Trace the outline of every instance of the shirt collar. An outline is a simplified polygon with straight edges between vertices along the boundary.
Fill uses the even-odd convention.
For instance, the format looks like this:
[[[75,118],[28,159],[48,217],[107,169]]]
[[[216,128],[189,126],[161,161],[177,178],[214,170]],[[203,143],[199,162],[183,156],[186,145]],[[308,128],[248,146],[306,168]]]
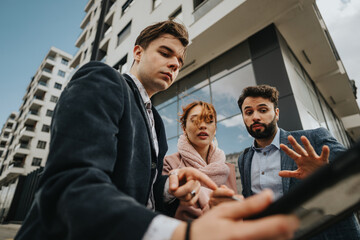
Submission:
[[[280,130],[277,126],[277,132],[274,138],[273,139],[272,143],[264,148],[265,150],[265,148],[276,147],[278,149],[280,149]],[[255,138],[252,145],[252,149],[255,150],[257,150],[258,151],[262,149],[257,147],[256,146]]]
[[[129,72],[126,72],[127,75],[131,77],[132,81],[133,80],[137,87],[140,93],[142,99],[144,103],[144,105],[150,105],[150,109],[151,108],[152,104],[149,96],[146,90],[140,81],[134,75]]]

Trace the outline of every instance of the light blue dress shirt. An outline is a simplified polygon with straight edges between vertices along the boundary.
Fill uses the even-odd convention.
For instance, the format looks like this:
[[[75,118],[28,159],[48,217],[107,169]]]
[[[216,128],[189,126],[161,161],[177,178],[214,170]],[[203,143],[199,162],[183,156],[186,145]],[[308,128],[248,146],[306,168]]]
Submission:
[[[282,178],[278,175],[281,170],[281,165],[280,142],[280,130],[278,129],[276,134],[271,144],[263,148],[257,148],[255,144],[255,139],[252,146],[254,153],[251,165],[251,189],[255,194],[260,192],[266,188],[271,189],[274,193],[274,201],[283,195]]]

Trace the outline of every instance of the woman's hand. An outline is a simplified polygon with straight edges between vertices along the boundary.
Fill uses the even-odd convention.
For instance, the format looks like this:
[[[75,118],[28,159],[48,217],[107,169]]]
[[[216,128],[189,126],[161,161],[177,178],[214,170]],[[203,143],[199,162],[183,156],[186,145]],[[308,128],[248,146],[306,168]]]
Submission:
[[[182,205],[194,205],[197,201],[199,197],[200,188],[202,184],[213,190],[217,189],[216,184],[205,174],[194,168],[188,167],[172,170],[169,174],[169,193],[179,199]]]
[[[235,195],[233,190],[232,190],[224,185],[220,186],[222,187],[215,189],[210,196],[209,204],[211,208],[212,207],[216,206],[224,202],[234,201],[235,199],[238,200],[242,200],[245,198],[241,195]]]

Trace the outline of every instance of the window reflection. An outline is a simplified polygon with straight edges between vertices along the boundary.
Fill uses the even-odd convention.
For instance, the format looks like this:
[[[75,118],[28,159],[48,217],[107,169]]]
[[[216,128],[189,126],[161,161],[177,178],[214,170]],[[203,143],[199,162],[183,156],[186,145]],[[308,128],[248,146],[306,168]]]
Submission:
[[[234,115],[239,113],[240,111],[237,104],[237,101],[241,93],[243,88],[256,84],[252,66],[251,64],[246,66],[227,75],[216,82],[212,83],[211,87],[212,93],[213,103],[218,115],[218,121],[223,119]]]
[[[177,102],[174,102],[162,108],[158,110],[158,111],[161,116],[165,126],[165,131],[168,138],[170,138],[178,135],[178,125],[179,125],[178,121],[178,117],[177,112],[178,114],[177,106]]]
[[[183,107],[194,101],[200,101],[211,102],[210,95],[210,90],[209,86],[206,86],[188,95],[186,95],[181,98],[180,99],[180,106]],[[182,112],[182,108],[180,108],[180,112]]]
[[[170,155],[177,152],[177,147],[178,137],[176,137],[174,138],[168,139],[167,143],[168,145],[168,150],[166,154],[166,155]]]
[[[242,115],[238,114],[233,117],[218,122],[217,127],[216,137],[218,142],[218,146],[224,151],[226,155],[233,153],[242,151],[253,143],[253,138],[249,135],[243,122]]]

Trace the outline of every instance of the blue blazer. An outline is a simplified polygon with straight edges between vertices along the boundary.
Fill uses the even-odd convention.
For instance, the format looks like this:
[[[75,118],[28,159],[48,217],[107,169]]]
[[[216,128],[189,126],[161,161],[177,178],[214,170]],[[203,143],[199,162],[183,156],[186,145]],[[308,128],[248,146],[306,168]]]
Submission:
[[[280,143],[286,144],[289,148],[293,148],[287,139],[290,134],[301,144],[300,136],[306,136],[309,140],[317,154],[320,155],[324,145],[327,145],[330,149],[329,162],[333,161],[339,154],[347,150],[324,128],[320,128],[312,130],[302,130],[289,132],[279,128],[280,132]],[[351,217],[344,220],[327,230],[312,239],[324,239],[335,240],[360,239],[360,228],[353,214]],[[251,164],[254,153],[253,148],[247,148],[239,157],[238,162],[242,186],[242,193],[244,197],[248,197],[254,194],[251,189]],[[297,166],[294,160],[289,157],[285,152],[281,151],[281,170],[296,170]],[[283,192],[285,194],[301,180],[294,178],[282,178]]]
[[[50,149],[45,169],[31,209],[15,239],[141,239],[146,231],[150,223],[158,213],[152,211],[145,208],[147,203],[156,167],[158,172],[154,185],[155,205],[157,210],[172,216],[177,207],[177,203],[167,205],[163,203],[163,196],[164,186],[167,176],[162,176],[163,159],[167,150],[166,136],[162,119],[154,107],[153,110],[159,146],[159,153],[157,158],[153,144],[150,127],[143,102],[139,91],[129,76],[120,74],[112,68],[102,63],[96,62],[90,62],[79,69],[62,93],[54,112],[51,128]]]

